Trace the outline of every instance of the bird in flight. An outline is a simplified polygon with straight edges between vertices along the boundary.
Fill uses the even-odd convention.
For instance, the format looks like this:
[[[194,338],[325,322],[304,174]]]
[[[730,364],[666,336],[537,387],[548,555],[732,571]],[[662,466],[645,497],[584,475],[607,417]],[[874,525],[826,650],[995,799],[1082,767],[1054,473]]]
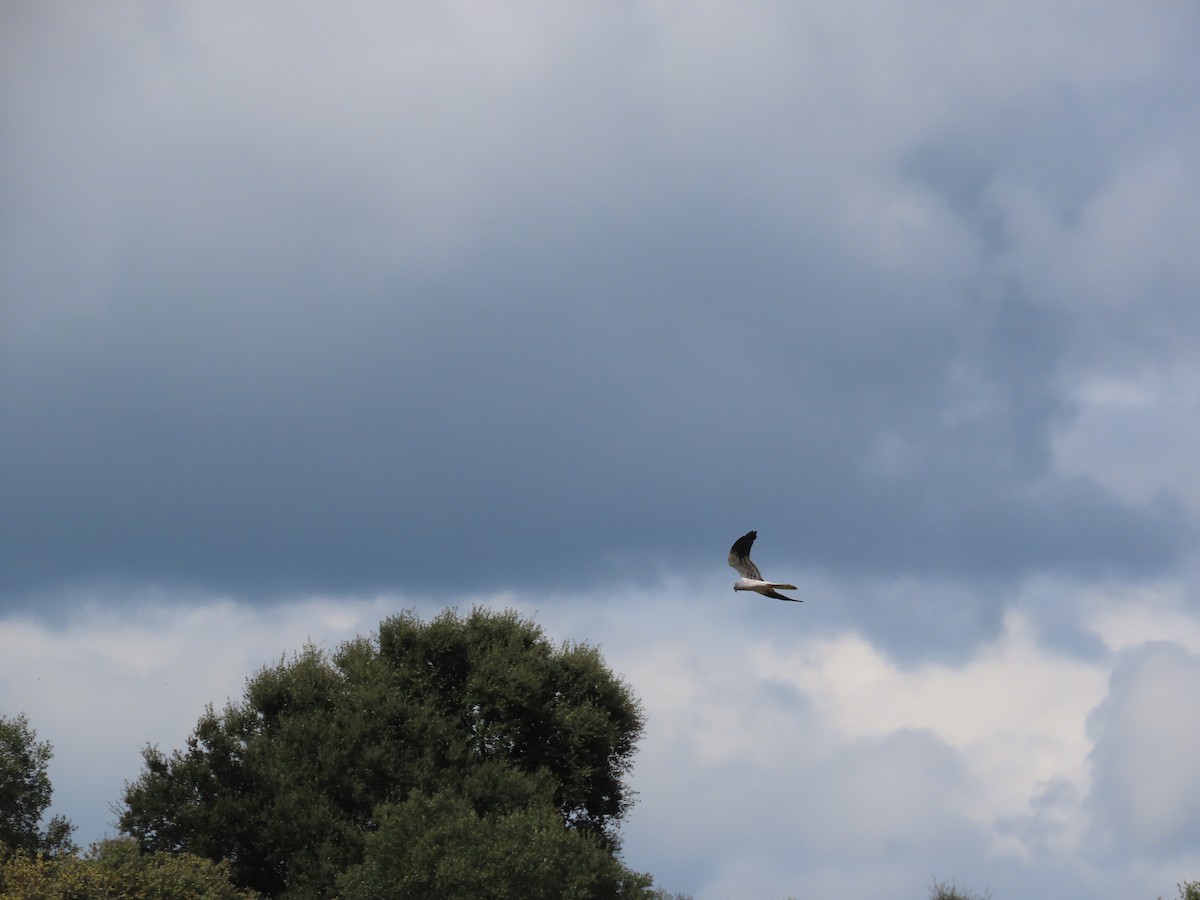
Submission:
[[[768,582],[763,580],[760,572],[750,558],[750,550],[757,536],[757,531],[751,531],[738,539],[733,545],[728,557],[728,564],[742,576],[734,584],[734,591],[753,591],[778,600],[794,602],[804,602],[796,598],[791,598],[778,593],[777,589],[796,589],[796,585]]]

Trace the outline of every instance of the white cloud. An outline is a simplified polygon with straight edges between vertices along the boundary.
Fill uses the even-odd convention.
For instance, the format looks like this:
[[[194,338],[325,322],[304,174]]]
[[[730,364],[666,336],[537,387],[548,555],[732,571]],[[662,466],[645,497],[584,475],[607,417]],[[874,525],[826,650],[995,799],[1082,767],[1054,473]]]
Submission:
[[[872,898],[888,883],[921,897],[933,875],[1001,895],[1006,885],[1024,897],[1040,877],[1059,886],[1057,897],[1113,898],[1137,883],[1148,897],[1169,892],[1144,869],[1146,854],[1156,853],[1163,870],[1188,878],[1191,861],[1172,841],[1198,824],[1192,811],[1200,807],[1200,769],[1193,761],[1200,690],[1200,660],[1180,649],[1151,645],[1079,660],[1040,643],[1032,616],[1010,611],[1001,634],[958,663],[898,665],[861,635],[826,621],[837,610],[829,592],[803,607],[732,600],[684,580],[668,579],[655,592],[630,588],[572,597],[499,594],[474,598],[485,605],[534,615],[550,638],[594,642],[642,700],[649,720],[632,779],[640,797],[625,826],[627,862],[655,874],[662,886],[708,898],[751,894]],[[140,768],[139,752],[145,741],[178,748],[206,703],[239,697],[246,676],[311,641],[327,646],[372,629],[382,617],[412,606],[428,618],[441,607],[394,596],[313,600],[258,609],[219,599],[169,608],[161,595],[127,607],[119,620],[99,605],[55,628],[16,617],[0,621],[0,710],[27,712],[42,738],[52,741],[56,808],[83,825],[82,839],[99,837],[111,819],[106,807]],[[1127,611],[1115,609],[1116,595],[1078,608],[1095,613],[1095,629],[1109,640],[1200,628],[1195,617],[1151,591],[1126,594]],[[1095,817],[1135,839],[1136,852],[1100,858],[1088,840]],[[1097,789],[1093,795],[1088,760],[1096,763]]]
[[[1112,675],[1110,694],[1089,720],[1094,740],[1095,802],[1099,812],[1098,831],[1115,847],[1134,847],[1152,857],[1175,855],[1182,850],[1194,849],[1200,837],[1200,702],[1200,656],[1169,642],[1154,642],[1123,652]]]
[[[1107,673],[1102,665],[1057,657],[1040,646],[1030,624],[1019,612],[1008,613],[1003,633],[961,666],[928,663],[901,669],[858,635],[848,633],[785,651],[767,644],[759,655],[762,676],[787,684],[810,700],[828,725],[852,740],[877,737],[915,728],[929,731],[956,751],[973,787],[963,796],[961,810],[989,829],[999,818],[1024,815],[1033,799],[1051,783],[1062,780],[1082,792],[1087,786],[1086,758],[1091,746],[1085,731],[1086,715],[1104,696]],[[1028,853],[1029,848],[1010,846],[1006,836],[997,835],[1005,849]]]
[[[744,607],[687,598],[702,593],[680,583],[662,597],[622,596],[610,607],[595,599],[554,609],[559,628],[584,636],[620,633],[620,640],[605,639],[607,656],[646,703],[649,723],[634,778],[642,794],[626,829],[631,862],[658,873],[663,883],[707,898],[747,895],[873,897],[881,884],[906,884],[919,897],[931,874],[998,895],[1124,897],[1135,891],[1168,895],[1175,881],[1194,877],[1195,860],[1184,854],[1158,860],[1157,871],[1139,854],[1103,856],[1095,846],[1090,716],[1109,694],[1114,657],[1102,651],[1080,656],[1040,641],[1042,623],[1057,627],[1067,618],[1114,649],[1169,632],[1186,639],[1200,624],[1169,586],[1032,584],[1005,618],[1002,633],[960,662],[899,665],[859,633],[826,623],[830,607],[841,601],[827,585],[822,601],[787,617],[770,605]],[[764,641],[760,630],[768,619],[777,636]]]

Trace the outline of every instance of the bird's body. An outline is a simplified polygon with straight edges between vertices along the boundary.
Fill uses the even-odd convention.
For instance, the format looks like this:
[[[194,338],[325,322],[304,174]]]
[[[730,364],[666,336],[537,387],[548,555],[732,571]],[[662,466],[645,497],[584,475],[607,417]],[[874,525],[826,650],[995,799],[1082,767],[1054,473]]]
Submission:
[[[750,531],[737,540],[732,547],[728,557],[728,564],[742,576],[734,584],[734,591],[752,591],[774,599],[793,602],[804,602],[796,598],[788,597],[777,592],[779,590],[796,590],[796,585],[765,581],[756,565],[750,559],[750,550],[757,536],[757,531]]]

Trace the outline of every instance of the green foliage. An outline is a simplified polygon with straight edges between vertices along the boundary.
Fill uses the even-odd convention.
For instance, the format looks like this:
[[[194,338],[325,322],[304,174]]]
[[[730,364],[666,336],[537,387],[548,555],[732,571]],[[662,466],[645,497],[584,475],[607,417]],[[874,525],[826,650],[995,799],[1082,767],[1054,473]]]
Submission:
[[[1200,881],[1192,881],[1177,885],[1177,889],[1179,894],[1179,900],[1200,900]]]
[[[239,890],[231,883],[228,865],[186,854],[142,854],[132,840],[113,840],[94,845],[86,858],[68,856],[55,859],[19,853],[0,866],[0,897],[27,900],[90,900],[101,897],[111,900],[174,900],[185,897],[195,900],[253,900],[253,892]]]
[[[330,656],[310,645],[292,659],[261,670],[248,681],[243,700],[219,713],[206,709],[184,749],[168,756],[151,747],[144,752],[145,771],[126,790],[120,827],[148,851],[186,851],[231,862],[235,882],[269,895],[327,896],[339,874],[363,864],[362,878],[395,875],[385,862],[369,859],[367,838],[387,842],[387,832],[406,828],[397,819],[437,802],[437,825],[446,835],[463,837],[474,828],[499,828],[504,835],[533,827],[525,817],[553,811],[558,829],[578,852],[566,856],[582,865],[583,848],[616,857],[616,826],[631,801],[623,783],[642,724],[640,708],[628,688],[605,667],[597,651],[587,646],[553,646],[534,623],[477,609],[464,619],[449,611],[426,624],[407,614],[384,620],[375,637],[348,642]],[[483,855],[486,849],[468,845],[461,853]],[[461,803],[466,801],[476,821],[463,817]],[[405,871],[421,870],[415,856]]]
[[[49,742],[38,742],[26,716],[22,714],[12,719],[0,715],[0,856],[19,851],[31,854],[41,853],[51,856],[72,853],[75,848],[71,838],[74,826],[62,816],[53,816],[44,831],[39,829],[39,824],[50,802],[52,790],[46,767],[53,754]]]
[[[368,837],[364,862],[339,877],[337,895],[348,900],[370,900],[383,896],[401,896],[418,900],[470,900],[480,897],[508,900],[553,900],[576,898],[602,898],[641,895],[651,879],[629,872],[590,834],[564,828],[559,813],[549,799],[480,817],[469,800],[446,790],[431,797],[418,792],[399,805],[381,807],[379,829]]]

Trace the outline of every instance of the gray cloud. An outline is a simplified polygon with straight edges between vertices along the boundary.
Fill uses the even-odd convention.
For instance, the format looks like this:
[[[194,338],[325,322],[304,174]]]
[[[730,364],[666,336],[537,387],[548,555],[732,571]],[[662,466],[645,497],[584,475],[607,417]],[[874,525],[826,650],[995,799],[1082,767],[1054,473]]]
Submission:
[[[582,13],[534,6],[496,20],[433,5],[357,6],[346,17],[266,6],[242,11],[128,4],[113,18],[58,4],[9,12],[4,99],[12,164],[4,169],[4,349],[0,371],[3,591],[12,604],[53,583],[105,578],[187,584],[244,595],[312,590],[433,589],[452,571],[455,590],[597,582],[639,566],[694,567],[722,557],[732,536],[754,526],[769,534],[782,561],[848,576],[983,579],[998,585],[1035,573],[1161,573],[1182,555],[1192,524],[1171,500],[1140,506],[1055,468],[1051,438],[1072,417],[1068,384],[1112,355],[1158,351],[1152,326],[1122,345],[1127,307],[1090,308],[1085,263],[1096,256],[1134,161],[1184,143],[1174,106],[1145,102],[1193,65],[1177,37],[1196,23],[1110,10],[1106,18],[1047,20],[1041,37],[1013,21],[926,9],[922,26],[868,27],[840,7],[669,14],[636,5]],[[1157,252],[1175,274],[1148,314],[1158,323],[1178,309],[1197,272],[1166,244]],[[1173,205],[1147,206],[1142,226],[1158,234],[1178,223]],[[1139,297],[1162,286],[1150,264],[1131,276]]]

